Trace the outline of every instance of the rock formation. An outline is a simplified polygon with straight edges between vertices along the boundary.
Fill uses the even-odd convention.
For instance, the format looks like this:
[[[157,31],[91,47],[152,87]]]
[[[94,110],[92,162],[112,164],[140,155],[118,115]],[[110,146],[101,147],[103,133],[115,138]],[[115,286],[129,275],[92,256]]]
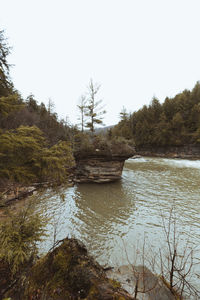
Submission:
[[[117,148],[112,147],[108,150],[103,150],[97,149],[92,153],[79,153],[75,155],[76,163],[75,182],[90,182],[103,183],[108,182],[115,181],[121,178],[121,176],[125,160],[131,157],[135,154],[135,149],[126,145],[124,145]]]
[[[108,270],[106,274],[110,278],[120,282],[122,287],[132,295],[134,295],[136,287],[137,285],[137,300],[144,300],[142,299],[149,300],[173,300],[177,299],[171,292],[165,284],[162,279],[157,276],[150,271],[146,266],[140,266],[126,265],[118,268],[115,268],[111,270]]]
[[[123,300],[134,299],[130,294],[121,288],[119,283],[114,280],[107,278],[105,270],[91,257],[89,256],[85,247],[82,243],[74,239],[70,239],[66,238],[60,245],[38,261],[16,284],[4,296],[12,299],[13,300],[30,300],[28,299],[37,300],[49,299],[54,300],[78,300],[82,299],[89,300],[99,299],[112,300]]]
[[[96,262],[88,253],[84,245],[79,241],[75,239],[65,238],[60,245],[49,252],[43,257],[38,260],[34,265],[27,268],[26,272],[16,279],[8,276],[9,270],[0,263],[0,271],[3,276],[0,282],[0,293],[1,299],[24,300],[41,300],[45,299],[58,300],[78,300],[82,299],[89,300],[114,300],[127,300],[136,299],[140,300],[144,299],[149,300],[173,300],[177,299],[170,291],[163,281],[144,266],[135,267],[131,265],[123,266],[116,268],[109,268],[105,269]],[[137,286],[137,297],[134,299],[136,286]]]

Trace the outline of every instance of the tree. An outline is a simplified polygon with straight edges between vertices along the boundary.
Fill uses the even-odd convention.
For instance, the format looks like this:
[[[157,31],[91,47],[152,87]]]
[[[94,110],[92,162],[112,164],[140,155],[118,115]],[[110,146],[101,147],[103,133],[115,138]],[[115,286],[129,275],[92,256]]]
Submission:
[[[4,36],[4,31],[2,30],[0,30],[0,97],[3,96],[7,96],[12,92],[13,88],[12,84],[9,77],[9,65],[7,61],[7,56],[8,56],[10,52],[10,48],[7,44],[6,40]]]
[[[4,96],[0,97],[0,115],[1,119],[6,117],[10,114],[17,111],[21,110],[24,106],[24,105],[19,95],[20,94],[14,93],[16,94],[12,94],[6,97]]]
[[[82,95],[79,102],[79,106],[78,104],[77,106],[79,110],[80,115],[78,119],[79,121],[80,119],[80,121],[79,125],[81,126],[81,130],[82,132],[84,131],[85,123],[86,108],[87,100],[86,102],[86,97],[83,95]]]
[[[119,115],[121,120],[123,121],[127,121],[129,116],[129,114],[128,114],[126,109],[123,105],[123,107]]]
[[[30,94],[26,99],[26,104],[29,111],[33,112],[37,112],[39,111],[39,107],[37,103],[37,100],[35,100],[34,95]]]
[[[42,240],[42,235],[44,234],[45,230],[44,231],[45,219],[40,215],[35,213],[33,208],[30,203],[29,206],[21,210],[19,213],[15,214],[8,210],[6,219],[0,226],[0,259],[7,263],[8,263],[10,271],[14,274],[19,271],[20,267],[26,262],[33,258],[37,253],[37,242]]]
[[[96,100],[96,96],[100,88],[100,85],[96,83],[94,84],[92,79],[91,78],[88,88],[88,92],[87,107],[86,116],[89,117],[89,122],[87,122],[86,127],[89,128],[92,133],[94,132],[94,128],[95,124],[103,125],[103,120],[102,122],[103,116],[106,112],[107,111],[103,110],[104,106],[100,106],[100,105],[102,102],[102,100]]]
[[[48,109],[48,114],[51,115],[54,113],[55,105],[55,104],[51,98],[49,98],[48,100],[47,111]]]
[[[63,141],[59,141],[59,142],[50,148],[43,148],[41,152],[41,153],[37,159],[38,175],[38,176],[42,182],[42,180],[49,181],[53,181],[57,184],[58,183],[62,183],[66,182],[67,177],[69,169],[73,167],[74,165],[74,160],[70,143],[68,143]]]
[[[23,293],[23,283],[32,266],[38,258],[38,242],[41,242],[47,236],[45,227],[47,223],[48,219],[40,214],[35,212],[34,207],[34,201],[31,202],[18,212],[11,210],[6,210],[5,213],[6,218],[0,225],[0,272],[1,276],[0,285],[0,299],[23,299],[25,298],[20,294]],[[10,291],[17,297],[11,298],[7,295]]]
[[[0,135],[0,179],[6,179],[13,183],[23,184],[25,183],[46,181],[59,183],[64,182],[67,176],[67,169],[73,166],[74,161],[71,147],[69,143],[63,141],[58,143],[50,148],[47,147],[47,142],[45,139],[41,130],[35,126],[30,127],[26,126],[21,126],[15,130],[10,130],[6,131]]]
[[[180,245],[180,237],[182,233],[181,230],[178,230],[176,213],[173,206],[170,210],[168,218],[166,222],[166,217],[161,214],[164,232],[166,241],[166,249],[162,247],[163,248],[159,250],[160,254],[160,266],[162,279],[167,283],[168,281],[168,286],[172,294],[180,296],[178,299],[199,299],[200,293],[199,288],[196,288],[191,278],[191,274],[195,274],[195,266],[199,264],[199,260],[195,256],[195,249],[189,239],[189,236],[184,245]]]

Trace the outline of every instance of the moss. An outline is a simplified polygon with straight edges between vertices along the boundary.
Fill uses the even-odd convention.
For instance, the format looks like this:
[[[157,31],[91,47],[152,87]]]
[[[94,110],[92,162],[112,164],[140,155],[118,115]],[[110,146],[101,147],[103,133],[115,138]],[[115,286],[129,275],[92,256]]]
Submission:
[[[96,286],[94,285],[92,285],[89,291],[88,295],[86,299],[89,300],[90,299],[94,299],[94,295],[95,297],[98,293],[98,290]]]
[[[121,284],[117,281],[113,279],[109,279],[109,283],[115,288],[121,288]]]
[[[61,245],[52,252],[47,254],[44,258],[38,261],[38,262],[32,269],[31,275],[28,281],[29,283],[26,289],[25,297],[22,299],[30,299],[30,297],[36,297],[40,300],[45,298],[46,299],[62,300],[69,299],[85,299],[89,300],[98,299],[117,299],[115,300],[132,299],[129,297],[123,297],[126,293],[122,291],[118,282],[106,278],[104,269],[89,256],[88,256],[86,248],[80,243],[74,239],[65,239],[62,245]]]

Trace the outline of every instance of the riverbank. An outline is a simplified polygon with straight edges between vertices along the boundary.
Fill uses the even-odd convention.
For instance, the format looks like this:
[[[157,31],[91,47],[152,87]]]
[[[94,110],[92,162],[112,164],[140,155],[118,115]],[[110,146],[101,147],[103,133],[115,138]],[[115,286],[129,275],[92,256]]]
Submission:
[[[44,182],[42,183],[32,183],[32,185],[28,186],[12,184],[7,187],[1,187],[0,190],[0,208],[3,208],[8,206],[11,205],[17,201],[21,200],[33,195],[39,191],[40,190],[49,188],[54,187],[58,187],[62,185],[60,183],[50,182]],[[75,177],[74,172],[71,172],[65,185],[69,187],[74,185],[75,183]]]
[[[119,180],[121,177],[125,160],[126,160],[135,154],[135,149],[131,147],[126,144],[118,144],[112,143],[106,148],[92,148],[92,150],[87,152],[79,151],[74,154],[75,166],[67,170],[68,172],[68,176],[65,183],[69,186],[75,183],[104,183],[113,182]],[[0,207],[7,206],[18,200],[22,199],[33,194],[37,189],[61,184],[54,181],[52,182],[32,183],[31,186],[26,186],[19,183],[7,183],[7,186],[4,182],[4,186],[0,187]]]
[[[56,225],[59,240],[67,236],[73,236],[82,240],[93,257],[97,260],[99,264],[106,267],[127,265],[128,263],[122,240],[123,239],[130,262],[134,265],[142,264],[140,257],[144,239],[144,231],[146,234],[146,247],[147,261],[149,257],[149,246],[153,247],[154,254],[161,248],[165,251],[160,216],[161,210],[166,218],[168,210],[173,204],[177,209],[177,230],[180,229],[182,238],[179,245],[184,250],[184,241],[187,241],[189,234],[193,245],[199,246],[199,214],[200,210],[199,199],[199,182],[200,162],[175,159],[141,158],[143,159],[129,160],[125,163],[122,180],[108,184],[78,184],[69,188],[61,187],[58,192],[64,196],[62,199],[49,189],[45,190],[37,202],[35,211],[40,212],[46,216],[51,217]],[[54,227],[49,224],[47,228],[49,236],[48,240],[40,246],[42,252],[46,252],[52,247]],[[198,288],[198,281],[195,277],[195,274],[199,274],[199,269],[196,269],[192,278],[192,282],[196,282]],[[199,257],[199,252],[194,253]]]
[[[196,145],[188,144],[190,145],[174,146],[169,146],[161,147],[163,146],[157,147],[147,147],[137,148],[136,151],[137,155],[153,157],[168,158],[172,158],[191,159],[200,159],[200,145]]]
[[[118,300],[135,299],[128,292],[121,288],[119,282],[108,278],[104,269],[90,256],[88,254],[87,250],[83,244],[77,240],[65,238],[58,247],[47,253],[44,257],[40,259],[31,267],[27,268],[25,272],[20,276],[12,287],[12,282],[16,280],[11,278],[7,275],[4,276],[5,280],[0,283],[0,292],[4,299],[9,297],[13,300],[25,299],[35,299],[40,300],[44,299],[61,300],[72,299],[70,300],[83,299],[92,300],[97,299]],[[1,264],[0,266],[1,274],[6,271]],[[6,293],[2,292],[11,286]]]
[[[32,195],[38,190],[39,186],[37,185],[35,186],[23,187],[15,188],[3,189],[1,193],[0,202],[0,208],[2,208],[10,205],[17,201],[25,198]]]
[[[54,248],[32,266],[27,267],[26,269],[16,280],[10,277],[4,265],[0,264],[0,268],[1,274],[4,274],[4,280],[0,284],[0,294],[3,298],[7,297],[13,300],[20,300],[35,299],[40,300],[44,299],[61,300],[69,299],[74,300],[82,299],[89,300],[99,299],[112,300],[125,300],[137,299],[158,300],[174,300],[176,299],[161,279],[152,273],[145,267],[124,266],[117,269],[109,268],[105,269],[100,265],[89,255],[85,246],[79,240],[66,238]]]

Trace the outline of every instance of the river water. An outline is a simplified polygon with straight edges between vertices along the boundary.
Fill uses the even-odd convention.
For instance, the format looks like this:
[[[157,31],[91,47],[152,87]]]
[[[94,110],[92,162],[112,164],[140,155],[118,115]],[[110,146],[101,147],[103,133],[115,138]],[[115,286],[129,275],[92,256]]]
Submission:
[[[41,246],[41,252],[45,251],[53,245],[54,238],[61,239],[67,236],[73,236],[81,240],[87,247],[90,253],[103,265],[119,266],[130,263],[140,264],[142,259],[152,259],[152,254],[158,253],[159,249],[164,249],[166,245],[166,238],[163,229],[163,223],[167,224],[170,210],[173,206],[176,217],[176,232],[179,242],[180,249],[184,249],[188,240],[190,248],[199,247],[200,243],[200,161],[157,158],[140,158],[126,160],[121,180],[117,182],[104,184],[79,184],[72,187],[59,189],[59,192],[45,191],[41,196],[36,209],[42,212],[45,216],[50,216],[51,220],[46,228],[50,234],[48,239]],[[197,254],[200,258],[200,250]]]

